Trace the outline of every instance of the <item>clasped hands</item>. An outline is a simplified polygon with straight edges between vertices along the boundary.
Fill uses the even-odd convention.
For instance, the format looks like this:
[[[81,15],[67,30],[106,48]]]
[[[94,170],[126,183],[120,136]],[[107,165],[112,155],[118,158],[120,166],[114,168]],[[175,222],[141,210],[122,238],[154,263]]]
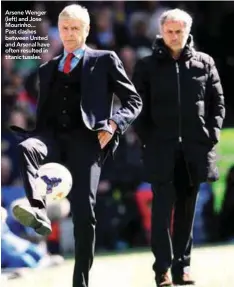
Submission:
[[[111,126],[112,130],[112,135],[110,132],[102,130],[98,132],[98,138],[101,148],[101,149],[105,148],[105,147],[112,138],[117,128],[117,125],[114,121],[110,120],[109,121],[109,125]]]

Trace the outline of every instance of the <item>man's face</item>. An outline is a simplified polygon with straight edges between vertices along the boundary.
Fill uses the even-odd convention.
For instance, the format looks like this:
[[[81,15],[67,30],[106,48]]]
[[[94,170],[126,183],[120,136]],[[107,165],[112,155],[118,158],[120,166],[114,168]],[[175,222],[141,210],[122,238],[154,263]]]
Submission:
[[[82,45],[84,45],[89,32],[89,26],[86,25],[78,19],[60,19],[58,23],[59,32],[64,48],[67,52],[72,52],[77,49],[82,47]]]
[[[173,52],[177,52],[183,49],[186,43],[188,36],[188,32],[186,29],[184,22],[180,21],[177,21],[169,20],[165,22],[162,27],[162,36],[165,43]]]

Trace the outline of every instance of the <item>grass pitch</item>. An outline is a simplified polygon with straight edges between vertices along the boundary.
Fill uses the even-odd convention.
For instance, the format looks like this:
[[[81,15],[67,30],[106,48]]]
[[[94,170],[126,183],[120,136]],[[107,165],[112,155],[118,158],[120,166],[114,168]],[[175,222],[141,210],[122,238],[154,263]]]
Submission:
[[[90,287],[155,287],[154,276],[152,269],[153,257],[149,251],[143,251],[124,254],[108,255],[96,256],[94,262],[90,276]],[[234,245],[228,245],[226,246],[206,247],[194,248],[192,260],[192,273],[197,282],[196,287],[234,287]],[[9,280],[0,282],[2,287],[71,287],[73,283],[71,282],[74,261],[68,258],[63,265],[42,270],[31,270],[25,274],[23,278]]]

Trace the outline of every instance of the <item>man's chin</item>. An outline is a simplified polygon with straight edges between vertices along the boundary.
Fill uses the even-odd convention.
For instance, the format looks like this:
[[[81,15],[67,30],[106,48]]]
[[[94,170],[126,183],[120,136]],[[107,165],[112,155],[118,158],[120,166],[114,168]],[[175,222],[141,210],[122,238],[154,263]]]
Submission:
[[[64,45],[64,49],[69,52],[71,52],[77,49],[75,45]]]
[[[182,50],[183,48],[179,46],[175,45],[176,46],[171,46],[171,50],[174,52],[178,52]]]
[[[180,46],[175,44],[170,46],[173,48],[171,49],[175,50],[179,50],[180,48]]]
[[[71,45],[64,45],[64,49],[69,52],[71,52],[75,50],[80,48],[81,47],[81,43],[79,46],[79,44],[73,45],[75,44]]]

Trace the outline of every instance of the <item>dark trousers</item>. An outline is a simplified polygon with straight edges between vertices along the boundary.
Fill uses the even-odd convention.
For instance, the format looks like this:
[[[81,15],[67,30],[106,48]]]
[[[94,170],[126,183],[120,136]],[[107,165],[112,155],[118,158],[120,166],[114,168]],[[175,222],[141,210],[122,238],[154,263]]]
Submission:
[[[153,195],[152,214],[152,222],[151,245],[153,253],[156,259],[153,268],[156,274],[167,271],[172,266],[172,273],[177,274],[181,272],[190,266],[190,262],[192,243],[192,231],[198,187],[199,184],[191,181],[190,175],[182,151],[178,149],[175,156],[175,169],[171,179],[166,182],[157,182],[152,184]]]
[[[71,209],[74,226],[75,248],[75,263],[73,281],[73,287],[87,287],[89,278],[88,275],[93,261],[95,240],[95,229],[96,221],[94,212],[94,208],[96,201],[96,195],[101,171],[102,159],[102,152],[97,138],[97,134],[85,129],[65,134],[58,133],[57,135],[43,134],[27,139],[19,144],[22,166],[22,175],[28,199],[32,206],[46,207],[45,199],[41,197],[40,193],[34,187],[34,174],[41,165],[50,162],[57,162],[66,166],[71,172],[73,179],[73,186],[69,195],[71,204]]]

